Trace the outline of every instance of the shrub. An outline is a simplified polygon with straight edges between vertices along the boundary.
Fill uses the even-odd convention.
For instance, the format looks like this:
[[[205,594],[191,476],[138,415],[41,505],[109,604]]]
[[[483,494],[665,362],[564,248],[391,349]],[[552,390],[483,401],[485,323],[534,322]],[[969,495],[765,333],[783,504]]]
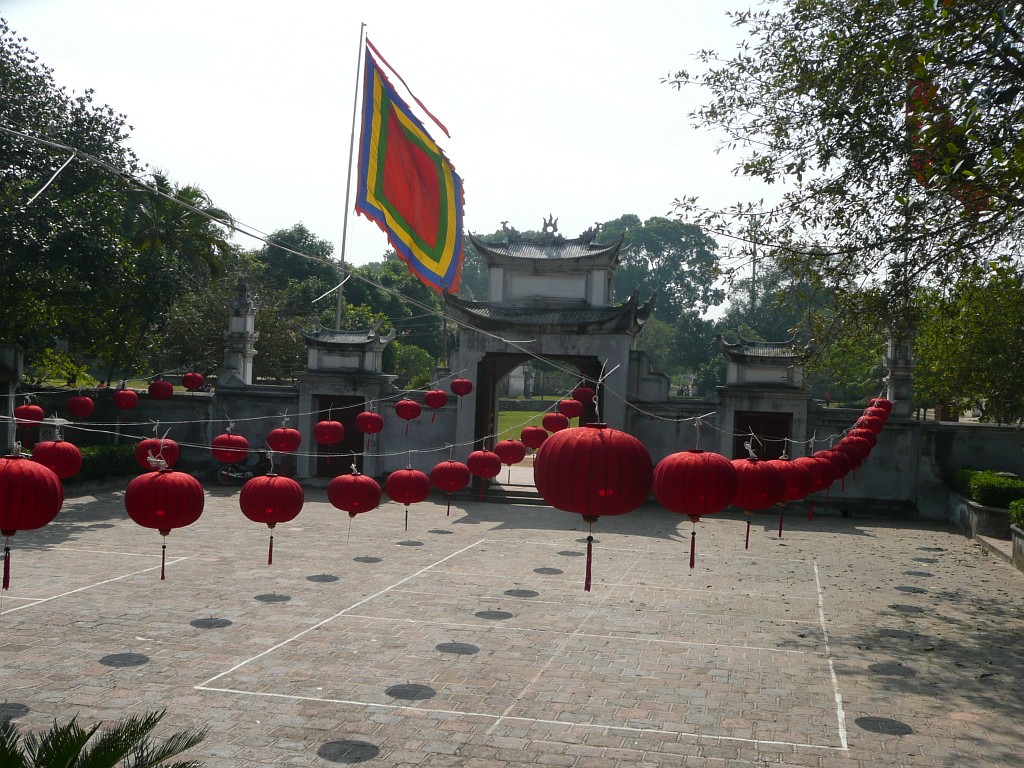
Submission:
[[[1011,502],[1009,506],[1010,514],[1010,522],[1020,528],[1024,529],[1024,499],[1018,499]]]
[[[126,445],[111,445],[85,446],[80,448],[83,456],[82,470],[67,482],[85,482],[117,478],[137,474],[140,470],[134,458],[134,444]]]
[[[984,506],[1006,508],[1014,501],[1024,498],[1024,481],[1015,476],[1010,476],[992,471],[981,471],[974,474],[970,482],[970,499]]]

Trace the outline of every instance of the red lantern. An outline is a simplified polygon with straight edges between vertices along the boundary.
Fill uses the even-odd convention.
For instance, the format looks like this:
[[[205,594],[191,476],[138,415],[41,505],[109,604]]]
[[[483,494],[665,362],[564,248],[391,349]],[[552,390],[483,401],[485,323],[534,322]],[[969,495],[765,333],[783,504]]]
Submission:
[[[54,472],[41,464],[27,459],[18,454],[0,459],[0,534],[7,538],[14,536],[18,530],[31,530],[45,526],[55,518],[63,504],[64,494],[60,480]],[[10,589],[10,544],[5,541],[2,590]]]
[[[314,425],[313,436],[317,443],[325,445],[332,445],[340,443],[344,439],[345,431],[343,424],[341,422],[333,420],[321,420]]]
[[[187,391],[193,392],[197,391],[203,387],[205,382],[203,375],[196,372],[188,372],[182,375],[182,384]]]
[[[735,459],[732,462],[738,473],[738,489],[733,504],[744,510],[747,516],[745,548],[749,548],[749,536],[752,513],[757,510],[768,509],[779,501],[785,489],[785,478],[779,470],[768,462],[753,458]]]
[[[407,468],[390,473],[386,480],[385,490],[389,498],[405,505],[405,529],[408,530],[408,504],[417,503],[426,499],[430,490],[430,478],[423,472],[411,468]]]
[[[871,450],[871,444],[867,439],[857,436],[848,435],[837,444],[836,448],[845,452],[849,455],[853,461],[853,469],[857,468],[869,457]]]
[[[472,475],[482,479],[480,494],[480,500],[484,498],[486,487],[486,481],[495,478],[501,471],[501,458],[495,453],[486,449],[471,452],[467,458],[466,464]]]
[[[891,414],[893,407],[893,403],[889,400],[885,398],[874,398],[869,401],[869,407],[878,408],[885,411],[887,414]]]
[[[169,381],[159,378],[150,383],[148,390],[149,395],[152,399],[160,401],[170,399],[173,394],[173,385]]]
[[[446,515],[450,515],[450,494],[465,489],[471,481],[471,474],[467,465],[453,460],[447,460],[434,465],[430,475],[431,483],[439,489],[445,492],[447,499],[447,508]]]
[[[95,409],[95,404],[92,398],[82,395],[76,395],[69,398],[65,404],[65,409],[69,416],[78,419],[84,419],[91,415]]]
[[[424,396],[424,403],[435,411],[432,415],[431,424],[435,420],[437,411],[447,405],[449,398],[447,392],[439,389],[435,389],[426,392]]]
[[[833,482],[837,480],[841,481],[841,489],[845,491],[845,476],[852,470],[852,463],[849,456],[842,452],[831,449],[815,452],[814,457],[826,460],[832,473],[832,478]],[[826,488],[826,512],[829,504],[830,488]]]
[[[348,475],[340,475],[331,479],[327,487],[328,500],[336,508],[347,512],[350,518],[354,518],[358,514],[374,509],[379,505],[381,498],[381,486],[371,477],[356,473]]]
[[[460,398],[469,394],[473,391],[473,385],[471,381],[467,379],[459,378],[452,381],[450,387],[452,392]]]
[[[592,525],[600,516],[624,514],[640,506],[647,498],[651,488],[653,472],[651,457],[644,445],[633,436],[602,424],[589,424],[584,427],[560,431],[548,438],[537,454],[534,465],[534,477],[537,490],[550,505],[558,509],[581,514],[585,522]],[[587,536],[587,574],[584,588],[589,592],[593,538],[591,533]]]
[[[552,433],[556,433],[569,428],[569,422],[567,417],[561,413],[549,412],[544,415],[542,419],[542,424],[545,430]]]
[[[884,427],[889,417],[889,412],[881,408],[869,407],[864,410],[863,415],[866,417],[873,417],[879,419]]]
[[[211,454],[216,461],[227,464],[239,463],[246,459],[249,449],[249,443],[245,437],[227,432],[214,438],[211,447]]]
[[[360,413],[356,416],[355,423],[358,430],[366,434],[375,434],[381,432],[384,427],[384,422],[383,418],[380,414],[370,411],[365,411]]]
[[[302,435],[298,430],[285,427],[281,427],[273,429],[269,432],[266,438],[266,442],[271,451],[279,453],[289,453],[294,452],[301,446]]]
[[[509,439],[501,441],[495,444],[493,452],[498,455],[501,463],[509,467],[509,475],[508,482],[511,483],[511,466],[520,462],[525,458],[526,452],[526,448],[525,444],[518,440]]]
[[[690,569],[695,567],[695,552],[696,524],[701,516],[719,512],[731,503],[736,493],[737,485],[737,472],[731,461],[720,454],[694,450],[672,454],[662,459],[654,469],[653,478],[653,489],[658,502],[671,511],[688,516],[692,524],[690,551]]]
[[[871,450],[877,445],[878,433],[867,429],[855,428],[847,432],[847,437],[856,437],[864,439],[868,442]]]
[[[168,438],[146,438],[137,443],[134,452],[135,461],[144,469],[154,471],[161,469],[159,464],[150,463],[150,458],[162,459],[166,468],[172,468],[176,463],[180,455],[180,448],[177,442]]]
[[[868,416],[864,415],[857,419],[855,423],[855,429],[869,431],[877,435],[881,432],[884,427],[884,421],[876,416]]]
[[[82,454],[78,447],[71,443],[62,440],[38,442],[32,449],[32,459],[53,471],[62,480],[72,477],[80,471],[83,459]]]
[[[408,422],[417,419],[421,413],[421,407],[419,403],[413,400],[404,399],[399,401],[395,405],[395,411],[397,416],[407,422],[406,432],[408,436],[409,426]]]
[[[38,405],[26,403],[18,406],[14,410],[14,415],[17,421],[17,425],[23,427],[30,427],[43,421],[45,414],[43,408]]]
[[[520,439],[523,444],[527,447],[534,450],[539,449],[548,437],[548,431],[542,427],[532,426],[527,426],[521,432]]]
[[[782,537],[784,511],[785,503],[789,501],[798,501],[803,499],[811,492],[812,482],[811,472],[805,465],[789,459],[777,459],[767,462],[782,472],[785,482],[784,489],[779,499],[780,503],[778,537]]]
[[[576,388],[572,392],[572,398],[584,405],[588,405],[593,403],[596,393],[593,388],[586,386],[581,386]]]
[[[575,399],[563,399],[557,403],[557,410],[568,419],[579,417],[583,411],[583,404]]]
[[[815,456],[805,456],[793,460],[793,462],[806,468],[810,474],[811,483],[810,490],[808,495],[820,492],[827,489],[833,481],[833,471],[832,466],[826,459]],[[813,522],[813,501],[809,499],[808,504],[809,520]]]
[[[242,487],[239,498],[240,509],[246,517],[255,522],[265,523],[271,531],[268,554],[268,565],[272,564],[274,539],[273,530],[277,524],[287,522],[295,518],[301,510],[304,502],[304,493],[302,487],[293,479],[277,475],[267,475],[250,478]]]
[[[124,500],[126,511],[133,521],[141,526],[158,530],[164,538],[171,530],[192,524],[201,516],[205,502],[203,489],[199,481],[189,474],[168,469],[139,475],[130,482],[125,492]],[[166,541],[162,546],[161,581],[165,578]]]
[[[118,409],[125,410],[130,410],[137,407],[139,400],[138,395],[134,390],[126,389],[116,390],[113,396],[113,403]]]

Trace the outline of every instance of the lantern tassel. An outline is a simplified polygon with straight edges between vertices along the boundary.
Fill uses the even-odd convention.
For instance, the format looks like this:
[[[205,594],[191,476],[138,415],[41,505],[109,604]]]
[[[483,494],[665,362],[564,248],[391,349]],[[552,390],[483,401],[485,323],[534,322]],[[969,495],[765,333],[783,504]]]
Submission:
[[[3,570],[2,589],[5,591],[9,589],[10,583],[10,547],[5,544],[4,553],[4,561]]]
[[[450,511],[451,495],[449,492],[447,495],[446,493],[447,501],[447,505],[446,516],[450,518]]]
[[[690,553],[689,566],[691,570],[695,568],[695,545],[696,533],[695,528],[691,532]]]
[[[750,527],[750,521],[749,516],[746,523],[746,532],[745,545],[745,549],[749,549]]]
[[[405,511],[405,530],[408,531],[408,521],[409,509],[407,505],[406,504]]]
[[[825,510],[827,515],[830,501],[830,486],[826,488]]]
[[[782,508],[780,508],[779,521],[778,534],[778,538],[782,538],[783,526],[783,518],[784,512]]]
[[[814,510],[813,501],[809,499],[809,522],[813,522],[814,514]]]
[[[165,580],[165,570],[166,550],[166,546],[165,542],[162,546],[161,569],[161,580]]]
[[[268,559],[267,564],[272,566],[273,560],[273,551],[274,537],[271,532],[269,540]]]
[[[587,540],[587,549],[586,564],[585,583],[584,587],[585,591],[591,591],[592,575],[592,567],[593,539],[593,535],[588,535]]]

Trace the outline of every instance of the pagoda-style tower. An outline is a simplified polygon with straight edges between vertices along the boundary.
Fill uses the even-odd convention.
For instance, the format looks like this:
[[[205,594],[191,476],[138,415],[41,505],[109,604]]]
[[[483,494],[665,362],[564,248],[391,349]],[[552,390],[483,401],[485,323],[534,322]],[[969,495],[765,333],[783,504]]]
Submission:
[[[634,349],[636,337],[653,309],[654,296],[641,304],[635,294],[622,304],[612,304],[612,278],[619,263],[622,239],[598,244],[596,227],[571,240],[557,233],[557,221],[548,219],[542,235],[529,238],[506,226],[503,242],[486,242],[470,233],[469,239],[489,268],[489,301],[467,301],[446,294],[447,311],[461,324],[459,347],[453,361],[453,375],[473,380],[476,397],[465,403],[458,421],[456,441],[462,447],[494,433],[497,383],[510,371],[535,357],[560,360],[578,369],[590,386],[603,377],[603,385],[599,390],[599,415],[590,406],[588,420],[599,419],[621,429],[625,425],[629,382],[630,351]]]

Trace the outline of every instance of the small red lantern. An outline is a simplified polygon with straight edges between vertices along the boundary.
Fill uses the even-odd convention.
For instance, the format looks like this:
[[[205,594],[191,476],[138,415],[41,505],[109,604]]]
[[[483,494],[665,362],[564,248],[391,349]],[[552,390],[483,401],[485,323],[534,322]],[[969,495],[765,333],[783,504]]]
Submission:
[[[857,469],[867,459],[871,452],[871,445],[868,439],[857,436],[848,435],[841,439],[836,448],[844,451],[849,455],[853,461],[853,470]]]
[[[526,447],[534,450],[539,449],[548,437],[548,431],[542,427],[532,426],[528,426],[521,431],[520,440]]]
[[[384,427],[384,419],[380,414],[370,411],[365,411],[360,413],[356,416],[355,423],[358,430],[366,434],[375,434],[381,432]]]
[[[743,510],[747,516],[745,548],[749,548],[749,538],[751,519],[754,511],[768,509],[779,501],[785,489],[785,478],[779,470],[768,462],[755,458],[744,458],[731,461],[738,472],[738,489],[733,504]]]
[[[887,414],[891,414],[893,407],[893,403],[889,400],[885,398],[874,398],[869,401],[869,407],[878,408],[885,411]]]
[[[889,417],[889,412],[881,408],[873,407],[869,407],[864,410],[863,415],[866,417],[873,417],[879,419],[884,427]]]
[[[200,390],[205,385],[205,379],[202,374],[195,372],[188,372],[182,375],[182,384],[187,391],[192,392]]]
[[[501,463],[509,467],[509,471],[508,482],[511,483],[511,466],[520,462],[525,458],[526,452],[526,448],[525,444],[518,440],[509,439],[501,441],[495,444],[493,451],[499,458]]]
[[[405,505],[405,529],[408,530],[408,504],[417,503],[426,499],[430,490],[430,479],[424,472],[410,468],[394,471],[386,478],[385,490],[389,498]]]
[[[471,452],[467,458],[466,464],[472,475],[481,478],[480,500],[484,498],[486,487],[486,481],[495,478],[501,471],[501,458],[495,453],[485,449]]]
[[[573,399],[563,399],[557,403],[557,410],[568,419],[577,418],[583,413],[583,405],[580,401]]]
[[[737,488],[737,472],[731,461],[721,454],[692,450],[673,454],[662,459],[654,469],[653,480],[653,490],[659,503],[670,511],[687,515],[692,523],[689,566],[692,570],[695,565],[695,554],[696,524],[702,515],[712,514],[720,511],[729,505],[735,496]]]
[[[248,455],[249,443],[244,436],[234,434],[229,431],[214,438],[211,447],[211,454],[216,461],[226,464],[232,464],[244,461]]]
[[[780,503],[778,537],[782,536],[784,512],[785,503],[791,501],[798,501],[803,499],[811,492],[812,482],[812,476],[810,470],[804,465],[788,458],[771,460],[767,462],[782,472],[785,482],[784,489],[779,499]]]
[[[424,396],[424,403],[434,411],[430,422],[433,423],[436,417],[437,411],[447,405],[449,398],[448,393],[439,389],[434,389],[426,392]]]
[[[298,430],[285,427],[281,427],[273,429],[269,432],[266,438],[266,442],[271,451],[278,453],[291,453],[297,451],[301,444],[302,436]]]
[[[556,433],[566,429],[570,426],[568,418],[563,413],[549,412],[544,415],[542,419],[542,424],[545,430],[552,433]]]
[[[315,440],[319,444],[328,446],[327,455],[327,462],[329,465],[331,456],[330,446],[340,443],[344,440],[345,431],[343,424],[338,421],[329,419],[319,421],[314,425],[313,434]]]
[[[17,406],[14,410],[14,414],[18,426],[23,427],[30,427],[43,421],[45,414],[41,406],[34,404],[27,403]]]
[[[141,440],[134,449],[134,457],[138,465],[147,470],[156,471],[160,469],[159,463],[150,462],[150,458],[162,460],[166,468],[174,467],[180,456],[180,445],[175,441],[168,438],[158,438],[154,437]]]
[[[380,503],[382,491],[380,485],[371,477],[357,473],[347,475],[340,475],[331,479],[327,487],[328,500],[336,508],[347,512],[350,518],[376,508]]]
[[[171,398],[173,394],[173,387],[172,383],[161,378],[159,378],[150,383],[148,390],[149,395],[152,399],[160,401],[166,400]]]
[[[95,411],[95,404],[92,398],[84,395],[76,395],[69,398],[65,404],[65,409],[69,416],[78,419],[83,419],[89,417]]]
[[[164,538],[173,529],[190,525],[198,520],[202,513],[205,501],[202,485],[192,476],[187,473],[166,469],[155,472],[141,474],[132,480],[126,488],[124,499],[126,511],[133,521],[141,526],[158,530]],[[162,546],[161,580],[165,579],[166,541]]]
[[[139,402],[138,394],[134,390],[126,389],[118,389],[113,395],[113,402],[116,407],[121,410],[130,410],[136,408]]]
[[[845,490],[845,476],[852,470],[852,463],[850,457],[845,453],[832,449],[828,449],[815,452],[814,457],[823,459],[828,462],[828,466],[832,473],[832,478],[833,482],[837,480],[841,481],[841,490]],[[830,487],[826,489],[826,510],[827,512],[830,496]]]
[[[653,472],[651,457],[644,445],[633,436],[602,424],[589,424],[584,427],[560,431],[548,438],[537,454],[534,465],[534,478],[537,489],[550,506],[581,515],[590,526],[601,516],[624,514],[640,506],[647,498],[651,488]],[[593,535],[587,534],[587,573],[584,589],[590,591]]]
[[[301,510],[304,502],[304,493],[302,487],[293,479],[277,475],[267,475],[250,478],[242,487],[239,498],[240,509],[246,517],[255,522],[265,523],[271,531],[268,554],[268,565],[272,565],[274,536],[273,531],[277,524],[287,522],[295,518]]]
[[[831,465],[826,459],[815,456],[803,456],[792,461],[806,468],[810,474],[811,484],[808,495],[820,492],[827,489],[833,481],[833,470]],[[808,503],[809,521],[813,521],[813,501],[809,499]]]
[[[399,400],[395,405],[395,411],[397,416],[407,422],[406,431],[407,436],[410,428],[408,422],[417,419],[421,413],[422,409],[419,403],[413,400],[407,399]]]
[[[447,508],[446,515],[450,515],[450,497],[451,493],[463,490],[468,486],[471,480],[471,474],[467,465],[453,460],[448,460],[436,464],[431,471],[430,478],[432,484],[447,495]]]
[[[865,439],[872,450],[877,445],[878,433],[867,429],[855,428],[847,432],[847,437],[853,438],[854,437]]]
[[[62,480],[72,477],[80,471],[83,460],[82,454],[78,447],[69,442],[61,440],[39,442],[32,448],[32,459],[53,471]]]
[[[584,405],[588,405],[593,403],[596,393],[593,388],[586,386],[581,386],[576,388],[572,392],[572,398]]]
[[[469,394],[473,391],[473,385],[470,380],[462,378],[457,378],[452,381],[450,387],[452,392],[457,396],[461,398]]]
[[[876,416],[869,416],[865,415],[858,418],[855,423],[855,429],[869,431],[876,435],[880,433],[884,427],[885,422]]]
[[[54,472],[41,464],[27,459],[16,452],[13,456],[0,458],[0,534],[8,539],[21,530],[31,530],[45,526],[54,519],[59,512],[64,499],[64,493],[60,480]],[[2,589],[7,590],[10,584],[10,543],[5,541]]]

